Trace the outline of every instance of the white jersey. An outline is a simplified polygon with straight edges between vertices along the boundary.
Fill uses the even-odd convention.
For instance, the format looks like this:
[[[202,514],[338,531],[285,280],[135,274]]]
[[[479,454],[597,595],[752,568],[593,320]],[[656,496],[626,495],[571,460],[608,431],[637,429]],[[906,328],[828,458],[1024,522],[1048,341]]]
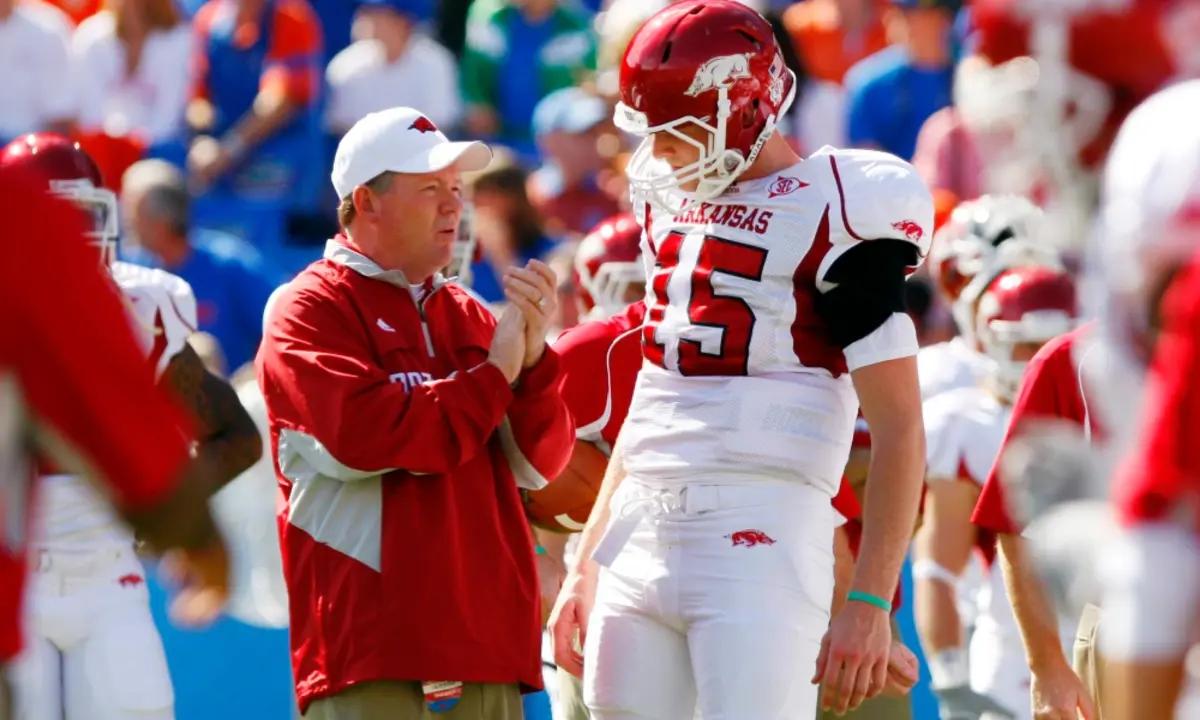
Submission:
[[[971,348],[960,335],[948,341],[922,347],[917,356],[918,370],[922,400],[927,400],[941,393],[959,388],[979,386],[983,380],[995,370],[995,361],[986,355]]]
[[[818,296],[836,286],[825,279],[835,260],[860,243],[889,238],[914,243],[922,259],[928,249],[933,215],[930,194],[910,164],[882,152],[824,148],[806,160],[770,176],[738,183],[712,202],[698,204],[675,216],[636,201],[643,226],[643,249],[648,272],[646,320],[642,332],[645,366],[639,376],[623,436],[627,469],[633,476],[659,482],[800,477],[833,495],[848,456],[858,404],[847,370],[916,353],[915,334],[891,324],[844,350],[832,341],[815,307]]]
[[[111,275],[122,292],[135,335],[158,377],[164,371],[171,359],[183,349],[196,324],[196,303],[191,288],[184,280],[167,272],[118,261],[112,264]],[[131,535],[110,504],[92,483],[79,476],[66,474],[48,474],[40,479],[36,504],[38,529],[37,550],[78,550],[131,541]]]
[[[951,481],[968,480],[982,487],[999,452],[1011,412],[1011,406],[998,401],[994,395],[981,387],[966,387],[945,392],[926,401],[923,406],[927,438],[927,475],[933,481]],[[986,548],[982,547],[987,563],[985,571],[986,583],[980,587],[977,602],[976,632],[984,632],[1015,643],[1019,650],[1020,637],[999,569],[994,562],[994,546],[989,542]]]

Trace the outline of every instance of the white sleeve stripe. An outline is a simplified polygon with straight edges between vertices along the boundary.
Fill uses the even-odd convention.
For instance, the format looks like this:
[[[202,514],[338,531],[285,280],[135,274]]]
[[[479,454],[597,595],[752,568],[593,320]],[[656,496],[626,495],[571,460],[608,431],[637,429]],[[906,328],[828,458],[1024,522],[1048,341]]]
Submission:
[[[517,486],[525,489],[536,490],[545,487],[549,482],[532,464],[524,454],[519,445],[513,432],[509,418],[506,416],[498,429],[502,449],[512,471]]]
[[[888,319],[871,333],[846,347],[844,353],[848,370],[853,371],[863,367],[903,357],[915,356],[919,349],[915,327],[911,319],[906,313],[894,312]]]
[[[641,330],[641,326],[637,326],[621,333],[612,340],[606,351],[605,364],[605,407],[600,417],[587,424],[577,427],[576,436],[582,439],[600,438],[602,431],[608,424],[611,418],[613,385],[612,374],[612,355],[619,343],[628,336]]]

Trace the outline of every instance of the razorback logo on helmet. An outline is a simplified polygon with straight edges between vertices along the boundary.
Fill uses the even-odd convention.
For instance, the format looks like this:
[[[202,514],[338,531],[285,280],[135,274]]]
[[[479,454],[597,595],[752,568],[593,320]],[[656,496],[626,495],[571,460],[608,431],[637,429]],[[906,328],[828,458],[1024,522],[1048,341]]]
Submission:
[[[917,243],[923,236],[924,232],[920,225],[911,220],[902,220],[897,222],[892,223],[892,227],[899,231],[904,233],[910,242]]]
[[[409,127],[409,129],[415,129],[422,133],[433,132],[437,132],[439,130],[435,124],[425,116],[419,116]]]
[[[695,97],[705,92],[729,85],[733,80],[751,77],[749,66],[750,54],[736,54],[712,58],[699,67],[691,84],[685,92],[687,96]]]
[[[801,181],[794,177],[786,176],[780,176],[768,187],[768,197],[773,198],[786,195],[808,186],[808,183]]]

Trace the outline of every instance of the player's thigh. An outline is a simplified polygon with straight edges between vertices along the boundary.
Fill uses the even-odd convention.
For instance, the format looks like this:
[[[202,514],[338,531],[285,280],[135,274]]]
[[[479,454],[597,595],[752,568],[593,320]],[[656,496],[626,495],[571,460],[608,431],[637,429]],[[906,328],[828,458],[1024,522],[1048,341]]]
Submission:
[[[64,686],[68,718],[86,717],[91,720],[169,720],[174,717],[173,706],[174,696],[163,645],[148,606],[148,597],[143,584],[135,587],[116,587],[98,599],[93,628],[87,639],[64,655]]]
[[[645,610],[637,599],[629,595],[637,590],[623,583],[612,573],[606,570],[602,574],[589,622],[584,650],[585,662],[583,685],[585,704],[595,720],[692,720],[694,705],[694,690],[686,636]]]
[[[817,688],[809,682],[815,671],[821,640],[828,626],[833,587],[832,529],[821,514],[807,504],[782,502],[775,506],[719,511],[691,527],[685,560],[685,588],[690,654],[701,713],[705,720],[787,720],[816,717]],[[738,543],[741,528],[763,535],[755,543]]]
[[[39,720],[43,718],[62,718],[62,696],[61,657],[57,648],[45,638],[32,634],[26,637],[26,643],[21,652],[8,668],[13,697],[14,717],[18,720]]]
[[[786,720],[815,717],[819,689],[809,681],[815,669],[821,640],[828,623],[828,614],[796,598],[792,590],[759,588],[746,594],[755,596],[738,607],[692,624],[688,636],[699,707],[704,720]]]

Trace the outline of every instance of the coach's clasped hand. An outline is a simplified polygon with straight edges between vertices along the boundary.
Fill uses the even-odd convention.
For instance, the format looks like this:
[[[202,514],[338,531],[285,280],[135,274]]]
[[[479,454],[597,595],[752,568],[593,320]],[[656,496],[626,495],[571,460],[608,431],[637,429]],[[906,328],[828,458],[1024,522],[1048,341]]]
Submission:
[[[546,335],[557,310],[556,276],[552,269],[542,261],[534,259],[528,262],[524,268],[510,268],[505,273],[503,282],[506,297],[512,305],[520,309],[525,323],[525,350],[523,367],[530,368],[539,361],[545,348]]]

